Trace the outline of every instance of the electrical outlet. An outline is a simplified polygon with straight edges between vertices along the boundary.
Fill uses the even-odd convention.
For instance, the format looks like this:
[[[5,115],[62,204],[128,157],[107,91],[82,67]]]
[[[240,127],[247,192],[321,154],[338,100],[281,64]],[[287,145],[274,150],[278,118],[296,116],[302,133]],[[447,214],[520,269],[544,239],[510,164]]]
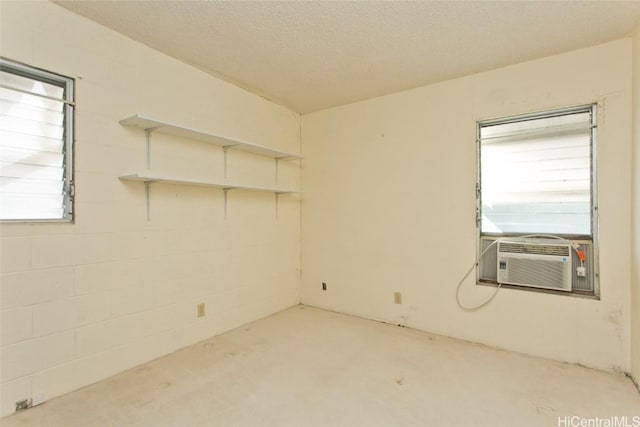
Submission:
[[[197,305],[197,316],[198,318],[206,316],[205,315],[205,303],[200,303],[198,304]]]
[[[400,304],[402,303],[402,299],[401,292],[394,292],[394,303],[396,304]]]
[[[322,282],[322,290],[325,291],[327,290],[327,284],[324,282]]]
[[[586,275],[586,268],[583,266],[578,266],[576,270],[577,276],[580,277],[585,277]]]

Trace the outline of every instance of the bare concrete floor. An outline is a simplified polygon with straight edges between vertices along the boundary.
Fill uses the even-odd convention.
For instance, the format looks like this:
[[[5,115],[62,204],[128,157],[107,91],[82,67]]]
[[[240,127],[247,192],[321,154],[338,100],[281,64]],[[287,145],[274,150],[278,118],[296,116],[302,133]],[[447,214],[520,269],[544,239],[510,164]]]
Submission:
[[[207,340],[21,413],[2,419],[2,427],[29,426],[388,426],[559,426],[558,417],[605,418],[627,416],[630,424],[640,413],[640,395],[628,378],[567,364],[525,356],[371,321],[302,306],[298,306],[214,338]]]

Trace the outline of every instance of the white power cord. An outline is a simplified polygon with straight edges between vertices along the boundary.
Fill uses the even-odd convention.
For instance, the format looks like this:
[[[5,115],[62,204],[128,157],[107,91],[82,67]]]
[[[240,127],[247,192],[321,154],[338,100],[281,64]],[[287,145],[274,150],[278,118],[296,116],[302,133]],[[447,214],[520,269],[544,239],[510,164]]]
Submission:
[[[495,291],[488,300],[476,306],[472,307],[465,306],[460,302],[459,292],[462,285],[466,279],[475,269],[479,264],[482,258],[488,251],[491,248],[500,241],[500,239],[496,239],[480,253],[475,262],[466,273],[459,282],[456,289],[456,300],[458,305],[462,310],[472,312],[477,310],[485,306],[491,302],[496,296],[501,287],[501,283],[499,283]]]
[[[462,310],[470,312],[476,311],[490,303],[497,295],[501,287],[502,283],[498,283],[495,291],[487,300],[480,304],[472,307],[466,306],[463,305],[460,300],[459,292],[462,285],[467,278],[479,264],[483,257],[488,251],[491,248],[501,240],[501,238],[497,238],[481,252],[474,263],[460,281],[457,286],[456,291],[456,301],[458,305]],[[531,238],[535,237],[542,238],[550,238],[560,240],[570,244],[576,253],[579,253],[578,249],[579,245],[559,236],[543,234],[530,234],[532,235],[517,236],[520,238]],[[583,266],[583,259],[584,255],[577,255]]]

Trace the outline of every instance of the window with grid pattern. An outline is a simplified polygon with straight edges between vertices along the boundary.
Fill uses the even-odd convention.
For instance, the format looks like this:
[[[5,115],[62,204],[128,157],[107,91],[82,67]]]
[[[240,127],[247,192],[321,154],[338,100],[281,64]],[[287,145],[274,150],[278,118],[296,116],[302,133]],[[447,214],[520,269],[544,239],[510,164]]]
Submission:
[[[73,141],[74,89],[72,79],[2,58],[0,65],[0,220],[34,221],[57,220],[68,221],[72,219],[73,195],[72,145]]]
[[[479,182],[479,218],[481,233],[501,234],[527,234],[536,233],[569,236],[592,237],[593,226],[594,196],[593,142],[595,130],[594,107],[590,105],[566,110],[560,110],[483,122],[479,122],[479,161],[480,165]]]
[[[479,231],[479,254],[490,248],[479,262],[478,281],[495,283],[497,279],[496,245],[489,245],[500,237],[535,235],[550,235],[569,240],[587,256],[583,263],[572,253],[573,265],[580,265],[586,268],[586,275],[572,271],[572,293],[598,295],[596,227],[597,221],[595,147],[596,129],[596,105],[582,106],[478,122],[478,191],[477,220]]]

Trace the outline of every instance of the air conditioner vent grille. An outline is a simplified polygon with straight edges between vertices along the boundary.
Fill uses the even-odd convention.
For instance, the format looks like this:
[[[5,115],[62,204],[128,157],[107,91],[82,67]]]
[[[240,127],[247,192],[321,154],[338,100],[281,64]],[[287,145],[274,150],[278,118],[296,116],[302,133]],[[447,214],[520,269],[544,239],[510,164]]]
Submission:
[[[497,260],[497,282],[502,283],[567,291],[571,290],[572,265],[571,248],[569,243],[556,244],[546,241],[515,241],[498,241]]]
[[[507,260],[508,266],[508,272],[505,282],[519,285],[552,289],[570,290],[563,279],[566,269],[565,264],[546,260],[510,258]]]
[[[534,244],[507,242],[499,242],[499,252],[506,253],[513,253],[528,254],[543,255],[566,256],[570,256],[570,247],[566,245],[556,245]]]

